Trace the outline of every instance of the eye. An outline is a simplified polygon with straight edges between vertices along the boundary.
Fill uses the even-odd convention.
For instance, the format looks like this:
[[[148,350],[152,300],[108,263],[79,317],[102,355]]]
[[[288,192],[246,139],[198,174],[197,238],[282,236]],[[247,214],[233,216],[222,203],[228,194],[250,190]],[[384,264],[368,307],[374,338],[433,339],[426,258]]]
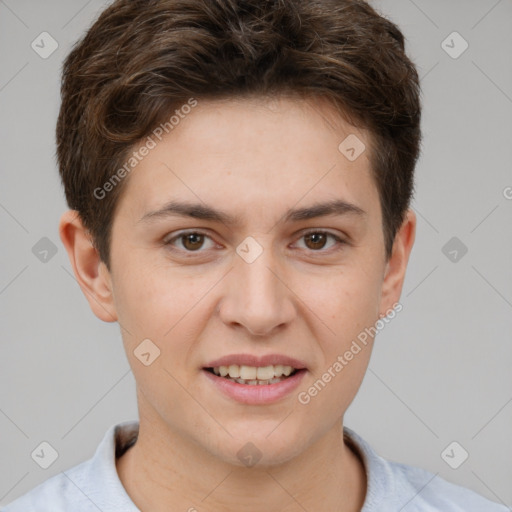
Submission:
[[[171,246],[175,247],[175,242],[181,243],[182,247],[178,247],[178,249],[184,250],[187,252],[202,252],[198,250],[203,247],[206,239],[210,240],[211,246],[206,248],[212,248],[214,245],[213,241],[207,234],[197,231],[188,231],[179,233],[171,238],[164,240],[164,246]]]
[[[312,250],[316,252],[329,252],[327,251],[320,251],[325,248],[327,241],[330,237],[334,242],[331,247],[338,245],[342,245],[346,243],[343,239],[332,233],[324,231],[320,231],[310,231],[302,235],[300,238],[305,240],[306,249]]]
[[[215,243],[210,236],[203,232],[195,230],[193,231],[182,231],[169,238],[163,240],[164,245],[176,250],[188,253],[200,253],[215,247]],[[300,240],[305,240],[305,247],[300,247],[315,252],[330,252],[331,247],[340,246],[347,244],[344,240],[338,236],[332,233],[325,231],[315,230],[302,234]],[[330,247],[324,250],[330,237],[333,242]],[[211,243],[205,247],[205,241],[209,241]]]

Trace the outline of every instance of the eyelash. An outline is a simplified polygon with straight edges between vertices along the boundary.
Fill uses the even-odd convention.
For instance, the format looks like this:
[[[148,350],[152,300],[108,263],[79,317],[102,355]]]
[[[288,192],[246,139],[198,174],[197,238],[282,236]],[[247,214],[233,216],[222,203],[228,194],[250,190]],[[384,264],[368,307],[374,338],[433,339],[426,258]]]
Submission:
[[[171,238],[163,242],[164,246],[169,247],[174,251],[183,252],[187,253],[187,257],[194,257],[206,251],[199,249],[196,251],[191,251],[184,249],[177,249],[172,246],[173,242],[191,234],[203,235],[208,238],[212,239],[207,233],[200,230],[189,230],[180,232]],[[326,235],[332,238],[337,242],[338,246],[333,252],[336,252],[342,249],[342,246],[347,245],[347,242],[338,236],[330,232],[316,229],[303,232],[299,239],[301,239],[311,234],[319,234]],[[333,251],[320,249],[318,250],[308,250],[313,253],[330,253]]]

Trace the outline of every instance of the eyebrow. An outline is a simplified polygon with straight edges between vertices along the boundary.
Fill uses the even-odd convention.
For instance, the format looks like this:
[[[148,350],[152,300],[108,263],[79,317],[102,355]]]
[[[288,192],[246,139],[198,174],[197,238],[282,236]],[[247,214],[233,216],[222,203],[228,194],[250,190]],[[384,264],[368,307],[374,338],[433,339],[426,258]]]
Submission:
[[[175,216],[186,217],[197,219],[219,222],[231,227],[240,225],[240,221],[237,217],[204,204],[183,202],[172,200],[159,209],[148,212],[138,222],[150,222],[154,220]],[[350,214],[362,217],[368,214],[363,209],[352,203],[342,200],[332,200],[332,201],[317,203],[307,207],[295,209],[289,209],[283,217],[285,222],[293,222],[327,216],[334,215],[341,216]]]

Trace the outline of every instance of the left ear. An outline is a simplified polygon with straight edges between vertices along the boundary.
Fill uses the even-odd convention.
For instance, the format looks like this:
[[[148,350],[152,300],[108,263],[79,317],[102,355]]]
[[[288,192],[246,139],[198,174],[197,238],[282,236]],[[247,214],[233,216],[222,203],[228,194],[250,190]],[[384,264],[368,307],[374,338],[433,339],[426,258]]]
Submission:
[[[386,315],[400,299],[402,289],[409,257],[414,243],[416,230],[416,216],[414,210],[408,209],[405,219],[395,237],[391,256],[387,263],[383,283],[379,310],[381,317]]]

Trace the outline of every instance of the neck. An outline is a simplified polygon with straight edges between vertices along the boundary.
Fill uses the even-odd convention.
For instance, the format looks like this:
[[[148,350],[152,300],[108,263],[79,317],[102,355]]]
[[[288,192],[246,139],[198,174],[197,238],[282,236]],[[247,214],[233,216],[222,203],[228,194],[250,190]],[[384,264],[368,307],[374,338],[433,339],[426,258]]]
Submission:
[[[367,484],[364,466],[358,455],[344,442],[342,420],[300,454],[284,463],[276,465],[245,467],[231,465],[215,457],[190,439],[175,432],[141,414],[138,439],[135,445],[116,461],[118,475],[130,498],[141,511],[198,510],[206,508],[211,512],[231,512],[243,510],[278,510],[285,512],[321,509],[326,512],[359,512],[363,505]]]

